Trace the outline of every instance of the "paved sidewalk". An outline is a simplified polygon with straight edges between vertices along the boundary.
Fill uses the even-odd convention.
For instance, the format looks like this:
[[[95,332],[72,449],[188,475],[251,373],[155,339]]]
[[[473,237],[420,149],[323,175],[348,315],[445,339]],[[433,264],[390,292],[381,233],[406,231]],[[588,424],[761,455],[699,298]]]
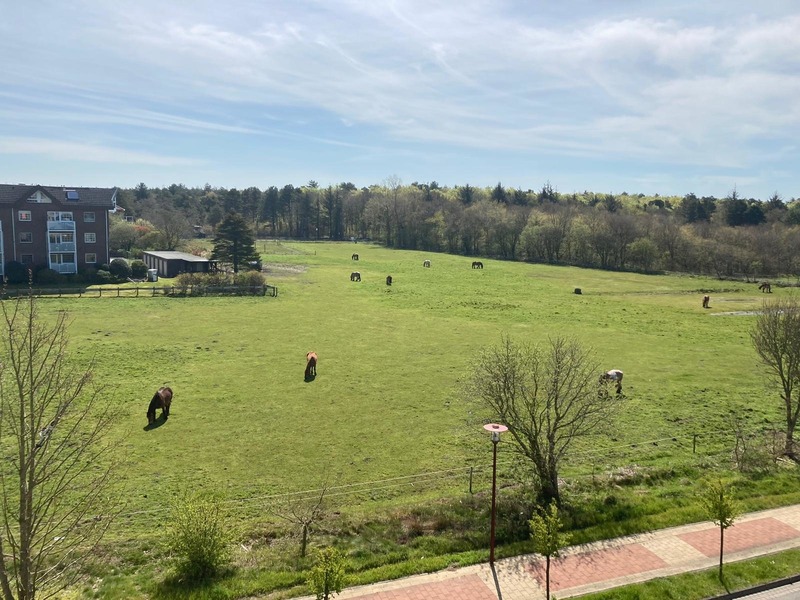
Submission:
[[[711,521],[567,548],[561,558],[551,563],[551,591],[561,599],[665,576],[715,567],[719,559],[719,529]],[[496,578],[488,564],[448,570],[344,590],[336,599],[383,600],[491,600],[499,597],[503,600],[545,600],[543,559],[535,554],[495,561]],[[725,533],[725,562],[729,563],[800,546],[800,505],[742,515]]]

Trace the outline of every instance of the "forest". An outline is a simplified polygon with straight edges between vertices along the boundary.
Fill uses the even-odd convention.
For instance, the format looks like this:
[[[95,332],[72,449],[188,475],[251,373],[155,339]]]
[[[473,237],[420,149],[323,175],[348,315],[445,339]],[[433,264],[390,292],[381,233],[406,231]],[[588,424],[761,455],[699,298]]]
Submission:
[[[178,183],[164,188],[148,188],[143,182],[134,188],[118,190],[118,203],[127,218],[114,220],[111,229],[112,254],[136,259],[142,249],[192,249],[191,238],[213,237],[217,225],[229,211],[243,215],[259,238],[288,238],[306,240],[370,240],[395,248],[649,273],[675,271],[729,278],[793,277],[800,272],[800,199],[784,200],[776,191],[767,201],[741,197],[735,188],[724,198],[694,195],[660,197],[641,194],[560,193],[547,181],[539,191],[508,188],[499,183],[491,189],[470,186],[442,187],[435,182],[403,184],[395,175],[377,185],[360,188],[349,182],[322,188],[314,180],[303,186],[231,188],[190,188]]]

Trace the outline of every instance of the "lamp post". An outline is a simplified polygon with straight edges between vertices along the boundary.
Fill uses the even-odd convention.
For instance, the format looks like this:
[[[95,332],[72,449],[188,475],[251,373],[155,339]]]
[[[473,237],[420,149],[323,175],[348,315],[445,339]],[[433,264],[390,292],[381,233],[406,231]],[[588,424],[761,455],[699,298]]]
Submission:
[[[500,433],[504,432],[508,430],[506,426],[499,424],[491,423],[483,426],[483,428],[491,433],[491,440],[493,444],[492,484],[492,498],[491,513],[490,536],[490,554],[489,561],[490,565],[494,566],[495,532],[496,510],[496,471],[497,445],[500,440]]]

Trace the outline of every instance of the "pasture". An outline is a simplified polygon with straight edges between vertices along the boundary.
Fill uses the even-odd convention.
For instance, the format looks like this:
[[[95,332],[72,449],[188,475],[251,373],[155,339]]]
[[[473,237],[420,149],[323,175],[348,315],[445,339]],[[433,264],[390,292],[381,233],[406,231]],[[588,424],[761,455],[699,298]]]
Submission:
[[[127,505],[108,542],[157,538],[166,503],[179,489],[222,489],[247,527],[262,524],[271,496],[318,488],[324,483],[343,486],[490,463],[491,446],[480,425],[485,416],[458,391],[476,352],[508,335],[518,341],[541,342],[549,336],[574,336],[594,351],[599,370],[623,369],[628,400],[615,428],[580,448],[585,454],[647,440],[712,433],[727,426],[732,413],[754,427],[781,422],[779,395],[766,384],[748,336],[754,316],[740,313],[757,310],[766,297],[752,284],[682,276],[653,276],[485,260],[483,269],[472,269],[470,257],[390,250],[363,243],[281,243],[258,241],[269,284],[279,286],[279,297],[41,299],[38,306],[43,314],[69,311],[72,358],[84,363],[94,359],[95,381],[123,411],[117,426]],[[146,432],[148,401],[162,384],[175,390],[169,421]],[[387,505],[415,502],[419,490],[375,483],[375,491],[359,499]],[[313,350],[319,355],[318,374],[312,381],[304,381],[306,353]],[[617,460],[637,461],[635,450],[619,450]],[[710,294],[710,309],[701,308],[703,294]],[[362,275],[359,283],[349,279],[355,269]],[[773,288],[772,298],[791,293]]]

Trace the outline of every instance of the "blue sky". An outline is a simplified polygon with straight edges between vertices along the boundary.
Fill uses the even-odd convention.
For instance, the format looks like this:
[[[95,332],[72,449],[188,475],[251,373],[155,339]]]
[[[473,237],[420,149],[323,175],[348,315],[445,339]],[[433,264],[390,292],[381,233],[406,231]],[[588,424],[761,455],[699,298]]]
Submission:
[[[176,183],[230,187],[301,185],[313,179],[325,186],[345,181],[364,187],[397,175],[403,183],[436,181],[443,185],[503,186],[538,189],[548,181],[561,192],[727,195],[735,187],[741,196],[766,199],[776,190],[785,200],[800,196],[800,5],[794,1],[653,2],[621,0],[504,1],[368,0],[214,0],[38,0],[34,2],[0,1],[0,183],[132,187],[142,181],[152,188]]]

